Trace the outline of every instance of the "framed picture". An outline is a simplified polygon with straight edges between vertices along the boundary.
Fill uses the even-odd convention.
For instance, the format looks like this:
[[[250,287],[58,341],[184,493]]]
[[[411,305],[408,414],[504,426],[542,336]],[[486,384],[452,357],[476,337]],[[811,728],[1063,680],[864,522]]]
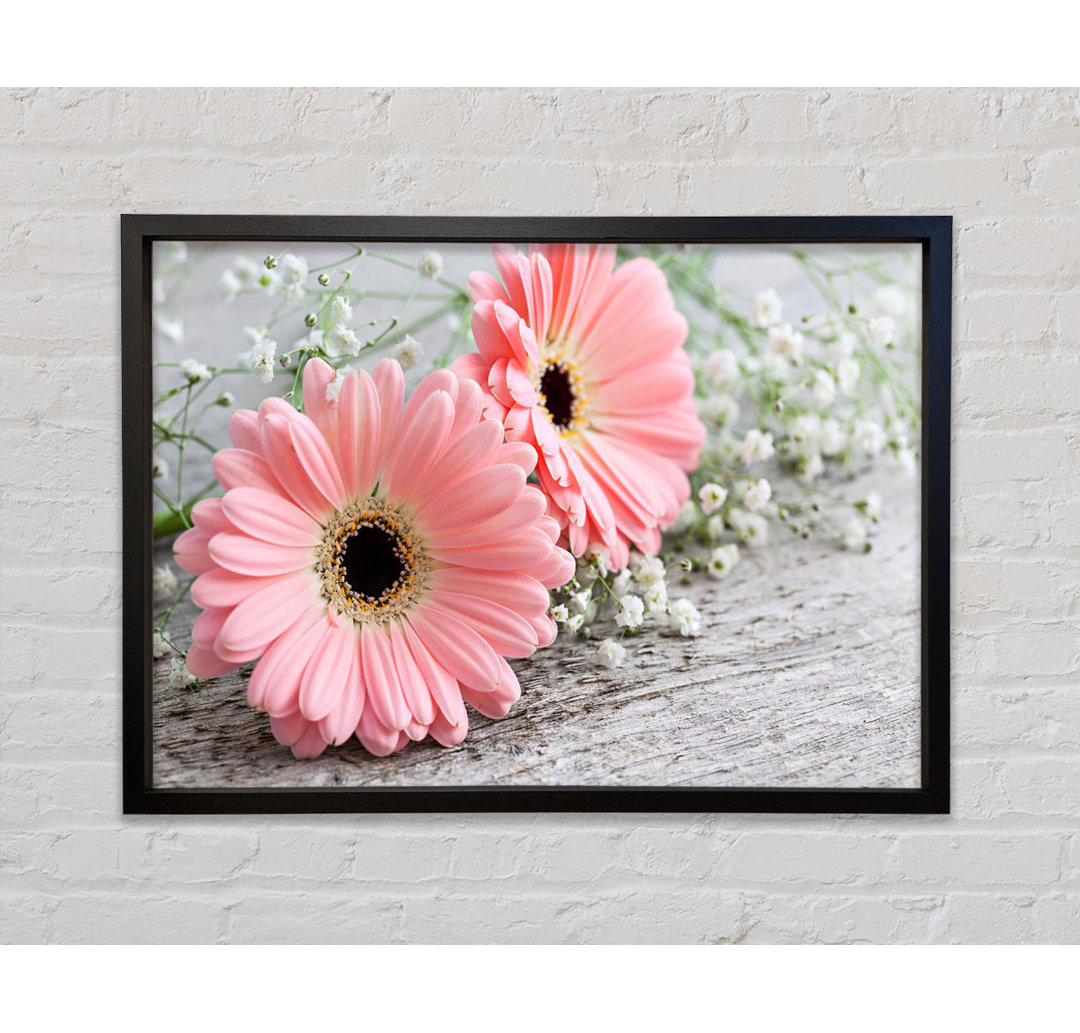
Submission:
[[[126,812],[575,811],[947,812],[949,807],[949,521],[952,219],[947,217],[695,218],[423,218],[130,215],[122,217],[124,600],[124,807]]]

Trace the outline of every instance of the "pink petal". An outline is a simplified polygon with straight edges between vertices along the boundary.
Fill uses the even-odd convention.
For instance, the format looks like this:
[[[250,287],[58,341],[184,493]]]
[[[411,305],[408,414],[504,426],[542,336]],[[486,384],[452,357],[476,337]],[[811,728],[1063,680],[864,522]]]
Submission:
[[[506,302],[507,298],[506,292],[496,278],[484,271],[471,273],[468,279],[469,292],[474,304],[486,300],[490,301],[499,300]]]
[[[382,627],[374,627],[371,623],[362,625],[361,636],[361,651],[363,675],[366,689],[366,709],[372,709],[381,724],[392,730],[399,731],[413,718],[404,697],[400,678],[395,665],[388,634]]]
[[[339,453],[342,458],[343,475],[347,492],[351,497],[368,495],[378,476],[377,464],[380,452],[381,409],[377,390],[371,377],[365,371],[353,371],[346,375],[338,397],[339,417]]]
[[[317,724],[311,724],[300,739],[290,747],[296,759],[315,759],[325,751],[327,745]]]
[[[279,579],[260,589],[241,602],[232,610],[221,631],[219,639],[222,646],[231,651],[243,653],[264,647],[295,624],[308,610],[319,606],[315,579],[306,573],[295,577]]]
[[[431,555],[442,562],[488,570],[523,570],[544,562],[552,552],[551,542],[543,532],[533,528],[505,540],[481,546],[449,547],[430,547]]]
[[[388,728],[379,721],[371,705],[366,705],[361,715],[356,732],[357,737],[366,750],[376,756],[384,757],[402,748],[408,740],[406,736],[397,730]]]
[[[484,421],[471,428],[444,452],[431,476],[426,483],[415,485],[410,502],[417,511],[425,506],[438,495],[465,477],[495,463],[497,457],[501,455],[503,432],[501,425],[493,421]]]
[[[297,450],[296,440],[289,430],[294,421],[281,414],[271,413],[262,422],[262,437],[265,455],[270,468],[287,496],[319,523],[336,507],[326,495],[313,482]]]
[[[482,688],[496,686],[501,676],[498,657],[484,638],[460,620],[444,614],[428,614],[425,608],[409,614],[408,621],[421,641],[437,662],[459,681]]]
[[[240,574],[215,566],[210,570],[203,573],[194,580],[190,593],[192,600],[199,606],[205,609],[218,607],[229,608],[234,606],[254,592],[268,584],[272,579]],[[286,577],[289,575],[279,575],[276,577]]]
[[[480,546],[512,536],[536,525],[545,512],[546,505],[544,497],[539,490],[530,491],[527,485],[521,496],[504,509],[473,525],[444,533],[440,531],[433,531],[428,540],[432,546]]]
[[[236,410],[229,419],[229,432],[231,440],[236,448],[245,450],[261,455],[261,439],[259,431],[257,413],[251,410]]]
[[[403,422],[400,437],[388,457],[381,485],[382,491],[391,502],[399,503],[407,502],[428,469],[441,452],[451,429],[453,417],[452,399],[449,394],[440,390],[429,396],[422,404],[411,422]],[[442,371],[451,377],[448,371]]]
[[[499,464],[470,475],[449,488],[417,513],[417,523],[444,531],[459,527],[469,526],[506,507],[520,495],[525,484],[525,476],[519,467],[509,464]]]
[[[236,448],[234,449],[221,449],[212,456],[211,463],[215,476],[221,485],[227,490],[243,487],[257,487],[272,492],[280,492],[281,488],[269,465],[263,456],[252,451]]]
[[[332,745],[341,745],[354,733],[364,708],[366,695],[359,652],[359,644],[356,640],[348,679],[337,705],[326,717],[319,722],[321,732],[325,740]]]
[[[323,636],[317,645],[301,679],[299,693],[300,712],[311,722],[321,721],[337,706],[348,684],[353,658],[357,653],[357,637],[351,620],[347,625],[336,622],[332,616],[328,616]]]
[[[313,607],[299,619],[294,626],[269,645],[254,670],[248,684],[247,697],[249,705],[279,715],[298,710],[298,699],[300,679],[310,658],[310,649],[322,634],[324,614]]]
[[[527,657],[535,651],[538,645],[538,636],[529,622],[514,612],[489,600],[479,601],[476,597],[445,592],[433,592],[425,602],[425,611],[439,618],[451,617],[460,619],[484,638],[499,655],[514,657]]]
[[[372,375],[379,397],[380,409],[379,452],[376,458],[376,477],[380,476],[390,449],[396,438],[397,428],[401,413],[404,394],[404,380],[400,365],[394,360],[384,359],[376,367]]]
[[[456,746],[465,739],[468,731],[468,715],[462,706],[463,718],[455,725],[441,714],[437,714],[429,729],[431,736],[444,747]]]
[[[287,715],[269,718],[272,732],[279,743],[286,746],[291,746],[300,740],[310,727],[310,723],[297,710]]]
[[[297,571],[314,566],[313,547],[301,548],[273,545],[240,533],[222,532],[211,538],[208,548],[211,558],[222,567],[235,573],[256,576],[269,576]]]
[[[433,580],[434,590],[464,594],[499,603],[510,608],[523,615],[545,612],[550,604],[549,592],[530,574],[515,572],[495,572],[458,567],[438,569]]]
[[[197,575],[216,569],[216,564],[209,554],[208,547],[212,533],[197,526],[179,534],[173,545],[174,560],[181,569],[189,573]]]
[[[320,527],[310,516],[279,493],[273,493],[256,488],[237,488],[227,493],[223,501],[224,512],[238,529],[246,534],[272,544],[308,548],[318,543]]]
[[[436,714],[435,704],[430,693],[426,687],[424,678],[411,653],[401,625],[395,622],[389,625],[389,635],[394,667],[397,673],[406,703],[415,721],[424,726],[430,725]]]
[[[467,724],[467,718],[457,679],[451,675],[436,661],[408,622],[402,622],[401,629],[415,664],[438,710],[450,725]]]
[[[238,665],[222,659],[211,650],[193,644],[188,650],[186,660],[188,668],[197,678],[208,679],[223,675],[235,669]]]

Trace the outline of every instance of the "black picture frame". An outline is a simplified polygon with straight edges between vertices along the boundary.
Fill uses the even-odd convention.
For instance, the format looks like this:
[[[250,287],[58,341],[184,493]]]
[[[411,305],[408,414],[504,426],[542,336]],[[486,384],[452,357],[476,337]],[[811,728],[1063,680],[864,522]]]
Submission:
[[[182,814],[402,812],[663,812],[948,813],[950,803],[950,446],[952,274],[952,216],[510,218],[498,217],[394,217],[133,214],[121,216],[123,563],[123,809],[125,814]],[[921,784],[918,788],[650,787],[434,787],[279,789],[176,789],[152,787],[152,548],[151,435],[152,367],[151,342],[152,244],[165,241],[289,241],[439,243],[488,243],[497,241],[709,244],[918,243],[922,254],[923,399],[921,529]]]

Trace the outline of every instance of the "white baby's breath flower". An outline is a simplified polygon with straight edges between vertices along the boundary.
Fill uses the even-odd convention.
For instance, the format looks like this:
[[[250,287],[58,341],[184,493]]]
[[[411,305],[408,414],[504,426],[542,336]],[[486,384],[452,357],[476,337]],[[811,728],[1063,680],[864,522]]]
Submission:
[[[669,626],[685,637],[692,637],[700,634],[702,627],[702,622],[700,614],[690,600],[685,598],[680,598],[670,604],[668,615]]]
[[[582,614],[586,612],[592,600],[592,592],[591,588],[587,588],[575,593],[571,594],[568,600],[568,607],[571,613],[578,614]]]
[[[303,256],[287,253],[282,258],[280,264],[284,283],[288,285],[301,285],[308,275],[308,263]]]
[[[268,336],[268,328],[263,326],[243,326],[243,332],[244,338],[250,348],[255,346]]]
[[[645,555],[638,553],[633,553],[630,559],[630,568],[633,575],[638,584],[644,586],[652,585],[664,581],[666,574],[666,569],[662,560],[657,556]]]
[[[846,331],[839,334],[838,339],[825,346],[824,353],[827,361],[833,365],[837,365],[845,359],[849,358],[853,355],[858,339],[854,333]]]
[[[867,526],[865,521],[857,516],[853,516],[841,527],[841,533],[843,545],[846,549],[853,550],[861,549],[867,540]]]
[[[218,287],[221,295],[224,301],[229,302],[235,299],[240,292],[242,285],[240,280],[233,270],[227,270],[220,276]]]
[[[618,598],[620,598],[629,592],[632,574],[629,568],[625,568],[616,575],[612,581],[611,586],[612,593]]]
[[[224,391],[217,397],[215,404],[216,404],[224,408],[231,407],[235,402],[235,397],[231,391]]]
[[[341,371],[337,371],[334,379],[328,382],[325,388],[325,398],[328,403],[336,403],[345,379],[342,375]]]
[[[617,624],[628,629],[634,629],[641,626],[644,616],[645,604],[641,598],[631,593],[620,597],[620,607],[615,619]]]
[[[706,521],[705,528],[705,536],[708,541],[712,543],[717,543],[722,539],[727,526],[724,518],[720,513],[712,516]]]
[[[697,517],[697,509],[693,499],[688,499],[681,507],[675,520],[668,529],[672,534],[677,535],[685,533],[693,524]]]
[[[770,347],[775,354],[785,357],[792,363],[797,363],[801,360],[803,352],[804,338],[801,332],[793,330],[790,324],[779,325],[769,328],[768,339]]]
[[[853,444],[860,453],[871,458],[879,455],[886,443],[886,435],[880,424],[872,420],[859,420],[855,426],[853,436]]]
[[[167,596],[177,589],[177,578],[170,565],[166,564],[155,566],[153,577],[153,593],[155,597]]]
[[[712,549],[706,567],[709,575],[718,579],[727,576],[740,560],[739,550],[737,545],[731,543]]]
[[[595,568],[602,577],[606,577],[610,572],[609,562],[610,558],[608,548],[596,546],[591,546],[586,549],[584,558]]]
[[[838,385],[841,392],[846,395],[851,395],[858,384],[860,373],[860,367],[858,361],[852,358],[846,358],[840,362],[837,368]]]
[[[738,361],[735,353],[728,349],[719,349],[712,352],[705,361],[703,369],[706,377],[719,390],[725,392],[733,392],[739,384],[740,376]]]
[[[551,617],[558,623],[565,623],[569,617],[569,612],[566,604],[557,604],[551,608],[550,613]]]
[[[740,540],[751,546],[756,547],[766,544],[768,540],[768,522],[762,515],[739,509],[734,509],[728,513],[728,523],[737,534]]]
[[[152,651],[154,659],[159,659],[175,652],[162,635],[160,631],[155,631],[153,635],[152,646]]]
[[[164,304],[166,299],[167,294],[164,283],[161,279],[154,278],[152,282],[152,304],[155,306],[160,306]]]
[[[254,286],[264,269],[263,265],[247,257],[239,257],[234,264],[234,274],[243,286]]]
[[[177,688],[188,686],[194,682],[195,678],[188,668],[184,658],[177,656],[171,660],[169,679],[170,685]]]
[[[876,520],[881,516],[882,508],[882,497],[877,491],[869,491],[862,502],[861,507],[866,516],[872,520]]]
[[[426,279],[432,280],[436,278],[441,274],[443,267],[443,257],[439,252],[433,249],[428,249],[421,253],[418,264],[418,270],[421,276]]]
[[[659,581],[644,589],[643,596],[647,611],[650,615],[665,612],[667,608],[668,600],[667,584],[663,581]]]
[[[815,406],[820,409],[825,409],[835,401],[836,396],[837,384],[829,372],[819,369],[815,374],[811,389],[811,393]]]
[[[908,477],[913,476],[916,471],[916,457],[914,451],[909,448],[899,448],[891,456],[889,462],[889,469],[893,472]]]
[[[779,323],[782,316],[782,300],[774,289],[770,288],[758,292],[753,299],[750,321],[752,326],[764,328],[772,326]]]
[[[767,479],[763,478],[755,482],[749,484],[743,496],[743,503],[748,510],[755,511],[761,509],[772,497],[771,485]]]
[[[264,338],[253,347],[250,352],[250,362],[252,371],[263,384],[269,384],[273,379],[275,370],[274,361],[277,349],[277,343],[269,338]]]
[[[155,330],[169,345],[178,346],[184,341],[184,329],[181,318],[172,319],[160,314],[155,316],[153,321]]]
[[[798,465],[798,476],[800,480],[806,483],[812,482],[823,473],[825,469],[823,459],[819,453],[815,452],[812,454],[802,457]]]
[[[901,318],[908,312],[910,304],[909,296],[902,287],[896,284],[879,287],[875,294],[875,302],[882,312],[897,319]]]
[[[330,310],[332,319],[337,323],[349,324],[353,318],[353,312],[351,304],[347,297],[343,294],[337,294],[331,302]]]
[[[355,356],[359,354],[361,347],[361,342],[353,330],[342,323],[337,323],[326,335],[326,339],[329,345],[330,354],[335,356],[346,355]]]
[[[797,456],[805,456],[817,451],[821,428],[821,422],[818,416],[811,414],[804,414],[795,418],[788,427],[788,444],[792,453]]]
[[[700,488],[698,495],[702,512],[707,515],[712,514],[723,505],[727,498],[728,493],[725,488],[713,482],[708,482]]]
[[[168,477],[169,471],[168,463],[163,459],[155,455],[152,461],[152,477],[156,479]]]
[[[408,370],[421,361],[425,353],[423,345],[409,334],[395,347],[393,355],[404,370]]]
[[[707,423],[714,427],[726,427],[738,420],[739,416],[739,402],[730,395],[711,395],[707,398],[700,398],[697,403],[698,413],[703,423]]]
[[[574,632],[579,632],[582,628],[586,619],[584,613],[570,615],[565,622],[565,627]]]
[[[771,458],[774,454],[773,436],[771,432],[763,432],[755,427],[747,432],[739,449],[739,453],[744,463],[748,464],[759,461],[765,461]]]
[[[891,316],[885,315],[871,319],[868,326],[867,337],[870,343],[877,347],[883,347],[892,342],[895,332],[895,321]]]
[[[281,286],[281,274],[275,269],[262,268],[255,281],[256,288],[266,294],[271,296],[277,293]]]
[[[822,454],[826,456],[834,456],[840,454],[846,448],[847,438],[839,423],[833,419],[827,419],[822,424],[819,439],[819,446]]]
[[[185,358],[179,365],[180,371],[189,382],[195,383],[210,379],[212,374],[209,368],[204,364],[198,362],[191,358]]]
[[[627,650],[622,644],[611,638],[607,638],[599,643],[597,649],[598,654],[605,667],[612,669],[619,667],[625,662],[627,655]]]

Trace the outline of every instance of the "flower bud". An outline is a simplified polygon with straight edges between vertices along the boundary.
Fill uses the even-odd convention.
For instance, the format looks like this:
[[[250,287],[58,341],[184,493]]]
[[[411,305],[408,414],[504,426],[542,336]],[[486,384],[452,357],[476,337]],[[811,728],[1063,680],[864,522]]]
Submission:
[[[325,272],[318,274],[317,280],[320,285],[325,287],[329,284],[330,280],[329,274]]]
[[[268,255],[264,260],[264,264],[267,269],[272,269],[276,268],[278,263],[276,257],[272,255]]]
[[[305,317],[304,321],[306,326],[310,328],[316,327],[317,319],[317,315],[314,313],[308,313]]]

